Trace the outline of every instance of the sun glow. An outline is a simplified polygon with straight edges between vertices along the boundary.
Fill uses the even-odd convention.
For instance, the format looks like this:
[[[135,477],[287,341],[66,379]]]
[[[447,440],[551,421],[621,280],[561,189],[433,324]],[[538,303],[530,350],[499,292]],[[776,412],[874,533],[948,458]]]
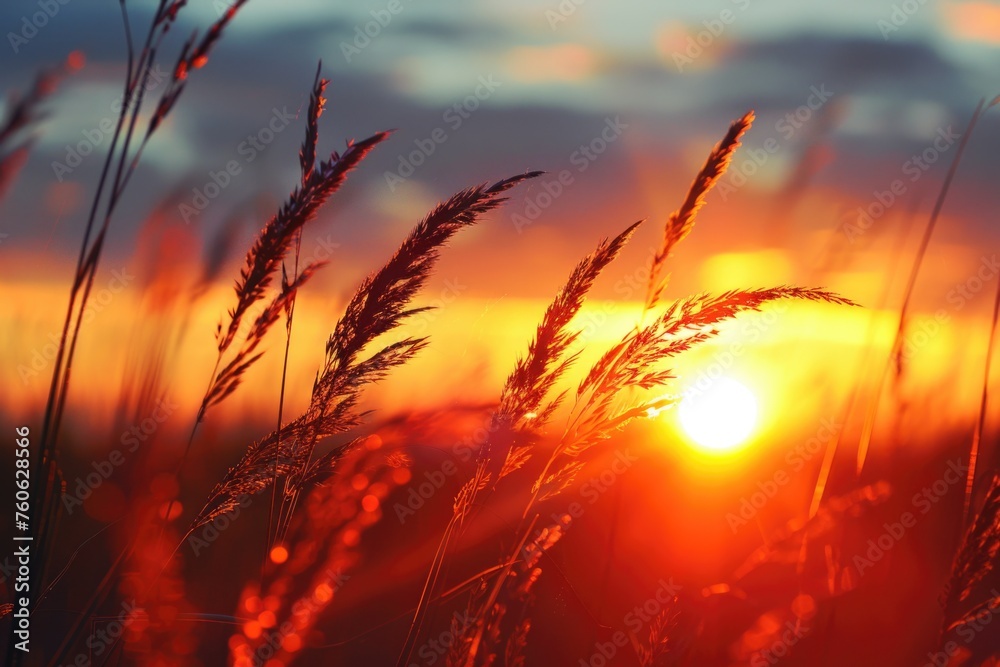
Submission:
[[[727,452],[735,449],[744,443],[756,425],[758,410],[756,397],[744,384],[730,378],[723,377],[716,380],[705,389],[688,393],[681,402],[679,408],[679,418],[684,431],[699,448],[716,452]]]

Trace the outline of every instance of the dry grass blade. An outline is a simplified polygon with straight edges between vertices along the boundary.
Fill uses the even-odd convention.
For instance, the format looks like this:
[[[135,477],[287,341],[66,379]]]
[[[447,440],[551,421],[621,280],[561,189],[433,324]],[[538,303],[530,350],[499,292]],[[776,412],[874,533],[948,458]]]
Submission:
[[[677,630],[679,613],[673,606],[678,598],[674,597],[664,610],[654,617],[650,623],[647,642],[638,642],[634,636],[633,639],[640,667],[654,667],[658,664],[662,664],[664,659],[670,655],[674,648],[674,643],[671,639],[673,633]]]
[[[649,279],[645,304],[646,310],[654,308],[659,301],[667,285],[669,275],[665,273],[665,266],[672,250],[693,228],[697,213],[704,204],[707,194],[724,173],[728,167],[744,133],[751,127],[754,119],[754,111],[748,111],[744,116],[733,122],[722,140],[713,148],[706,162],[691,185],[682,206],[670,215],[665,225],[664,236],[660,247],[654,256]]]
[[[500,181],[490,186],[481,185],[458,193],[436,207],[413,230],[382,269],[365,279],[350,301],[328,342],[325,369],[316,388],[320,393],[339,370],[351,366],[359,351],[375,338],[396,327],[402,320],[418,311],[407,309],[412,298],[427,280],[443,246],[461,229],[475,224],[482,215],[501,205],[506,199],[500,195],[524,180],[536,177],[541,172],[530,172]]]
[[[531,446],[515,446],[509,450],[499,474],[498,478],[501,479],[523,467],[530,457],[532,448]]]
[[[822,289],[781,286],[767,289],[729,291],[718,295],[696,295],[675,302],[653,322],[631,331],[599,358],[579,385],[576,393],[578,409],[557,452],[577,456],[593,445],[605,439],[631,419],[651,410],[659,410],[671,401],[665,397],[619,410],[612,409],[616,399],[628,386],[649,389],[662,385],[674,375],[668,370],[657,369],[657,364],[717,335],[719,330],[714,326],[745,311],[757,311],[766,303],[781,299],[791,298],[842,305],[857,305],[848,299]]]
[[[46,115],[41,108],[42,104],[55,90],[58,83],[63,76],[79,67],[80,60],[79,54],[73,53],[62,66],[40,72],[36,77],[30,90],[22,97],[11,95],[8,101],[6,113],[0,123],[0,197],[2,197],[25,161],[33,141],[32,137],[16,142],[17,137],[44,119]]]
[[[504,664],[508,667],[525,667],[526,663],[524,653],[527,643],[528,633],[530,632],[531,624],[530,618],[525,618],[518,623],[513,629],[507,641],[504,656]]]
[[[326,262],[318,262],[305,267],[291,284],[283,282],[282,289],[255,319],[245,339],[231,361],[218,371],[206,396],[204,403],[206,409],[222,401],[238,387],[245,372],[261,357],[263,353],[253,354],[271,328],[294,299],[298,291],[318,270],[324,266]]]
[[[323,95],[328,82],[321,77],[322,62],[317,67],[313,88],[307,113],[307,130],[299,155],[302,188],[307,187],[315,166],[318,140],[318,121],[325,108],[326,99]],[[284,417],[284,407],[288,367],[295,310],[295,294],[284,303],[285,321],[285,342],[276,421],[276,427],[279,437]],[[268,552],[271,546],[271,537],[275,502],[278,495],[277,461],[276,460],[272,483],[272,490],[265,541],[265,552],[264,563],[266,566]],[[295,248],[293,264],[293,281],[298,280],[302,238],[302,228],[295,233]],[[282,290],[289,283],[284,263],[282,263]],[[280,441],[276,447],[276,453],[280,448]]]
[[[539,480],[541,482],[537,485],[540,489],[539,502],[544,501],[556,496],[571,485],[582,470],[586,464],[582,461],[570,461],[557,470],[549,476]]]
[[[137,58],[125,1],[119,3],[124,24],[128,56],[127,71],[121,108],[111,136],[106,156],[88,214],[58,346],[55,356],[37,454],[37,470],[42,471],[32,489],[31,507],[39,508],[32,520],[34,543],[37,555],[33,562],[31,586],[36,586],[44,576],[46,562],[45,555],[58,506],[54,501],[60,487],[52,484],[59,474],[55,461],[57,455],[59,434],[68,393],[77,343],[110,225],[122,195],[141,158],[144,147],[157,126],[171,109],[154,113],[145,136],[136,150],[132,151],[134,135],[160,43],[176,19],[177,14],[186,3],[182,0],[171,3],[160,0],[151,22],[142,48]],[[199,66],[203,64],[209,47],[217,40],[223,26],[229,22],[246,0],[239,0],[219,25],[219,32],[205,47]],[[21,664],[23,655],[8,648],[9,663]],[[181,93],[181,86],[174,91],[170,107]],[[77,624],[67,639],[67,643],[83,625]],[[103,202],[104,212],[98,224],[98,212]],[[101,584],[102,592],[106,592],[106,582]]]
[[[566,357],[566,352],[580,334],[569,330],[569,325],[580,309],[594,282],[603,270],[620,252],[641,222],[632,225],[612,240],[603,240],[593,252],[578,263],[565,284],[547,308],[526,356],[518,360],[503,389],[498,407],[492,417],[492,436],[478,453],[476,472],[463,486],[456,496],[451,517],[432,560],[416,612],[400,655],[399,664],[406,664],[420,632],[424,616],[437,585],[451,539],[467,517],[481,491],[524,465],[531,456],[531,446],[515,446],[513,440],[504,437],[521,428],[534,429],[545,423],[559,402],[558,398],[542,409],[542,403],[553,385],[569,367],[575,356]],[[493,452],[494,442],[506,438],[509,449],[505,452]]]
[[[987,348],[978,417],[971,444],[969,462],[961,525],[965,526],[971,509],[977,466],[985,423],[989,394],[989,381],[992,364],[994,341],[1000,314],[1000,283],[996,291],[989,335],[987,339]]]
[[[319,439],[348,430],[361,423],[362,415],[356,409],[361,393],[366,386],[379,380],[395,367],[403,364],[426,345],[426,338],[408,338],[392,343],[364,358],[362,352],[375,339],[399,326],[406,318],[425,309],[411,307],[411,301],[430,276],[441,248],[461,229],[475,224],[481,216],[504,202],[502,194],[521,181],[536,176],[539,172],[530,172],[487,186],[481,186],[462,191],[436,207],[414,229],[387,263],[378,271],[365,279],[351,298],[326,345],[326,360],[314,384],[310,403],[304,414],[250,447],[241,460],[216,487],[194,523],[196,527],[232,507],[234,500],[244,494],[254,495],[271,486],[274,476],[286,478],[285,494],[278,520],[278,535],[286,528],[298,494],[309,481],[327,472],[336,462],[343,447],[313,463],[312,456]]]
[[[310,487],[327,479],[342,458],[355,450],[364,438],[353,439],[307,465],[301,455],[302,448],[298,447],[300,440],[311,436],[315,425],[299,419],[284,426],[279,437],[276,432],[251,445],[237,464],[227,472],[222,481],[214,488],[202,509],[189,527],[189,534],[217,517],[235,511],[242,497],[256,495],[272,487],[275,473],[281,479],[294,474],[300,475],[300,488]]]
[[[947,633],[969,615],[972,608],[993,598],[1000,584],[1000,567],[996,557],[1000,552],[1000,475],[995,475],[982,507],[967,531],[953,565],[951,578],[943,599],[944,613],[944,632]]]
[[[357,357],[373,340],[399,326],[405,319],[427,309],[410,307],[411,300],[427,281],[443,247],[460,230],[474,224],[485,214],[499,206],[506,200],[502,194],[524,180],[536,177],[541,172],[530,172],[500,181],[490,186],[482,185],[459,192],[435,208],[415,227],[386,264],[378,271],[365,279],[350,300],[327,343],[324,367],[315,383],[308,413],[310,420],[320,425],[319,437],[325,432],[338,432],[343,429],[356,404],[361,386],[403,363],[425,344],[425,339],[407,339],[359,362]],[[306,443],[305,460],[310,460],[314,440]],[[295,492],[295,478],[290,480],[290,491]]]
[[[296,232],[315,216],[316,212],[341,185],[349,172],[361,162],[373,147],[388,137],[388,133],[381,132],[357,143],[350,142],[342,156],[335,153],[311,172],[304,186],[295,189],[287,201],[261,231],[246,259],[246,264],[236,285],[237,304],[229,313],[230,321],[224,332],[220,332],[218,347],[221,352],[225,351],[235,338],[244,315],[251,306],[261,299],[279,269],[293,242]]]
[[[307,112],[307,126],[306,135],[300,150],[300,167],[303,186],[306,185],[315,167],[318,139],[318,121],[325,109],[326,101],[324,93],[329,81],[321,77],[322,62],[317,65],[317,70]]]
[[[476,494],[484,489],[490,481],[490,474],[485,471],[485,461],[477,466],[476,472],[460,489],[453,502],[453,515],[456,521],[460,524],[464,521],[472,507],[474,498]]]
[[[551,387],[567,369],[573,358],[564,359],[567,350],[580,334],[568,329],[569,324],[579,311],[594,282],[603,270],[620,252],[642,221],[638,221],[611,240],[604,239],[593,252],[577,264],[566,283],[548,307],[524,358],[519,359],[505,384],[497,413],[498,417],[513,426],[519,424],[527,415],[538,412]]]
[[[865,418],[859,439],[856,463],[856,475],[860,478],[864,468],[875,427],[881,396],[895,362],[899,358],[903,345],[909,310],[918,277],[939,217],[969,140],[976,125],[984,112],[995,104],[996,100],[987,105],[985,100],[981,100],[972,115],[950,165],[923,233],[909,273],[902,303],[900,309],[894,342]]]
[[[401,479],[392,468],[382,465],[386,455],[380,450],[381,444],[376,440],[355,448],[340,460],[337,473],[341,479],[350,479],[363,475],[371,481],[367,486],[333,483],[314,487],[303,497],[302,511],[297,514],[282,544],[287,554],[287,560],[279,563],[268,560],[262,578],[247,583],[241,597],[240,611],[255,609],[258,599],[277,600],[275,627],[293,628],[298,636],[308,635],[322,622],[325,612],[337,602],[341,587],[350,583],[352,569],[364,562],[361,536],[375,527],[383,516],[381,510],[366,511],[363,499],[370,496],[385,498],[399,485]],[[239,625],[230,640],[231,664],[265,664],[269,661],[289,666],[298,661],[313,665],[315,658],[308,662],[297,646],[282,648],[279,642],[270,642],[270,636],[246,632],[246,626]]]
[[[785,526],[767,535],[764,544],[751,553],[740,566],[735,569],[732,576],[733,587],[742,585],[747,578],[759,573],[761,567],[784,566],[797,585],[801,585],[803,563],[807,546],[816,554],[823,554],[825,545],[829,545],[836,540],[838,531],[844,526],[858,521],[860,517],[884,504],[892,497],[893,488],[887,481],[880,481],[828,499],[820,507],[816,514],[804,520],[797,519],[789,520]],[[826,578],[839,581],[846,587],[853,584],[853,579],[849,574],[856,574],[856,568],[840,569],[839,576]],[[835,592],[831,586],[831,595]],[[830,564],[826,563],[823,570]]]
[[[531,536],[536,521],[531,521],[527,531],[512,554],[501,562],[503,569],[494,585],[489,587],[485,578],[481,583],[481,587],[471,599],[463,616],[467,621],[461,632],[456,634],[447,658],[447,665],[457,667],[492,666],[501,655],[515,660],[504,664],[520,664],[530,625],[526,612],[534,603],[533,587],[543,572],[539,564],[543,556],[561,540],[570,519],[568,515]]]
[[[305,139],[300,150],[301,184],[295,188],[286,202],[261,230],[247,255],[245,265],[235,286],[238,304],[229,312],[230,320],[225,330],[220,323],[217,335],[217,355],[210,381],[202,400],[176,474],[180,475],[192,446],[196,430],[209,408],[227,398],[239,385],[245,373],[264,353],[254,352],[283,312],[289,314],[298,290],[323,264],[317,263],[306,267],[289,283],[284,275],[283,262],[305,224],[314,218],[318,210],[340,187],[348,175],[376,145],[388,137],[388,133],[380,132],[360,142],[349,142],[343,154],[333,153],[329,159],[315,165],[315,152],[318,139],[318,120],[325,104],[323,96],[327,81],[321,78],[318,69],[311,94]],[[279,269],[282,269],[282,290],[252,323],[236,354],[223,366],[224,357],[239,333],[240,326],[250,308],[263,298]],[[279,424],[272,447],[272,485],[279,475],[282,430]],[[245,468],[256,464],[255,460],[244,457]],[[266,453],[269,449],[262,447],[259,453]]]
[[[990,618],[1000,606],[1000,596],[996,596],[988,599],[973,607],[962,617],[949,624],[946,628],[946,632],[953,632],[963,627],[967,628],[966,636],[969,636],[968,631],[977,632],[983,630],[984,619]]]
[[[237,338],[241,324],[251,307],[262,299],[302,229],[344,182],[349,172],[355,168],[376,145],[388,137],[388,133],[381,132],[357,143],[349,142],[343,154],[333,153],[330,158],[316,166],[315,161],[319,119],[325,104],[323,94],[328,82],[321,78],[318,69],[311,94],[305,137],[300,151],[301,185],[295,188],[285,203],[259,233],[248,253],[235,288],[237,303],[229,312],[229,323],[224,329],[220,322],[217,337],[218,356],[211,380],[203,398],[196,421],[200,422],[208,408],[226,398],[237,386],[242,375],[261,355],[251,355],[283,311],[289,312],[299,287],[322,265],[315,263],[294,277],[291,285],[282,280],[282,290],[275,299],[253,322],[234,358],[223,366],[223,356]]]
[[[211,50],[221,37],[224,30],[248,0],[234,0],[208,30],[199,42],[196,32],[184,43],[166,90],[161,97],[157,107],[150,119],[146,134],[147,138],[155,131],[172,109],[183,89],[189,72],[202,67],[206,64]],[[171,6],[158,14],[154,21],[154,27],[160,27],[160,38],[168,32],[176,19],[177,13],[187,2],[183,0],[173,2]]]

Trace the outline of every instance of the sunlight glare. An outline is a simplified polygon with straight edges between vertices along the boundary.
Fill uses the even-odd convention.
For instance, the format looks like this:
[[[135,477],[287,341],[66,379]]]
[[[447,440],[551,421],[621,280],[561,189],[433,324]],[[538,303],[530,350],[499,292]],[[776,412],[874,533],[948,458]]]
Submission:
[[[731,451],[743,443],[751,433],[757,421],[757,401],[752,392],[743,384],[730,378],[723,377],[716,380],[703,391],[687,393],[679,405],[679,419],[684,430],[694,443],[706,450],[721,452]]]

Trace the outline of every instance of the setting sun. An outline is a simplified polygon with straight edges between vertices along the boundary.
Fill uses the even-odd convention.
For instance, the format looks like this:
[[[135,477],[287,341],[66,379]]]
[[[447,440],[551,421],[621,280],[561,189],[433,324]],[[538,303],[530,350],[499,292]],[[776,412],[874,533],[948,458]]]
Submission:
[[[679,418],[685,432],[701,448],[714,451],[728,451],[741,445],[751,433],[757,421],[757,401],[752,392],[743,384],[730,378],[723,377],[716,380],[704,390],[687,393],[679,407]]]

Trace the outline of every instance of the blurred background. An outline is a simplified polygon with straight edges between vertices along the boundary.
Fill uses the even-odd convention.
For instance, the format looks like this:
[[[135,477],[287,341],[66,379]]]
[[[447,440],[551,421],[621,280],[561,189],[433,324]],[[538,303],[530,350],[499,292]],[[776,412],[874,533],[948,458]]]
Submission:
[[[654,591],[657,579],[672,576],[694,592],[727,579],[776,531],[807,514],[821,455],[809,454],[777,496],[735,529],[728,517],[779,470],[793,472],[792,453],[832,419],[852,445],[885,365],[916,248],[973,110],[999,93],[1000,4],[974,1],[820,2],[717,0],[696,3],[581,0],[488,2],[253,0],[239,13],[204,68],[191,76],[180,104],[150,143],[116,217],[74,369],[66,447],[80,456],[79,468],[116,445],[125,414],[121,401],[152,369],[173,411],[156,433],[167,461],[178,453],[214,362],[214,328],[232,302],[232,284],[254,235],[298,181],[298,148],[318,59],[330,83],[320,139],[321,154],[386,128],[397,131],[360,166],[303,236],[302,257],[331,261],[299,296],[285,406],[288,415],[303,410],[327,338],[348,296],[435,203],[464,187],[537,168],[547,174],[513,191],[508,204],[454,241],[421,299],[437,309],[420,315],[403,332],[433,337],[420,357],[365,395],[375,432],[402,418],[426,421],[430,448],[448,448],[462,433],[441,411],[488,406],[526,345],[546,305],[580,257],[636,220],[647,219],[621,257],[605,272],[581,318],[583,365],[638,322],[651,258],[668,217],[728,124],[752,108],[757,120],[671,264],[670,296],[785,283],[827,287],[861,304],[861,309],[789,302],[726,325],[718,339],[678,361],[675,393],[691,392],[706,375],[727,377],[751,395],[727,404],[748,415],[742,434],[721,446],[669,410],[633,433],[643,461],[625,490],[597,505],[566,542],[596,549],[593,564],[557,554],[567,586],[610,557],[620,576],[581,597],[582,614],[604,631]],[[126,52],[118,3],[69,1],[37,20],[43,3],[18,1],[0,5],[0,91],[26,91],[36,73],[78,51],[82,66],[59,84],[19,178],[0,204],[0,345],[4,350],[0,390],[5,424],[39,421],[82,228],[121,101]],[[964,155],[916,284],[903,356],[887,386],[864,484],[894,476],[887,517],[910,505],[911,492],[941,475],[956,452],[965,452],[979,402],[991,306],[998,273],[995,177],[1000,126],[994,110],[983,117]],[[849,641],[814,640],[787,664],[811,664],[861,641],[872,647],[864,665],[917,664],[937,627],[934,586],[912,591],[906,576],[941,583],[958,537],[959,492],[952,493],[899,558],[909,565],[882,572],[896,594],[879,606],[847,598],[852,624],[826,615],[826,634]],[[202,437],[214,460],[186,482],[199,497],[249,442],[274,427],[283,338],[276,333],[242,389],[212,416]],[[747,664],[783,625],[764,603],[756,624],[733,640],[705,640],[699,664]],[[151,95],[165,84],[181,40],[227,10],[223,0],[192,0],[163,50],[163,70],[149,82]],[[115,517],[116,494],[106,498],[85,508],[94,527]],[[838,492],[852,492],[850,451],[837,469]],[[900,609],[920,609],[905,628],[885,629]],[[136,1],[128,7],[134,26],[146,26],[149,10]],[[423,551],[399,577],[419,579]],[[881,514],[858,537],[861,545],[880,531]],[[810,609],[821,596],[813,591],[795,603]],[[829,589],[856,590],[852,580]],[[703,422],[731,418],[710,412]]]

